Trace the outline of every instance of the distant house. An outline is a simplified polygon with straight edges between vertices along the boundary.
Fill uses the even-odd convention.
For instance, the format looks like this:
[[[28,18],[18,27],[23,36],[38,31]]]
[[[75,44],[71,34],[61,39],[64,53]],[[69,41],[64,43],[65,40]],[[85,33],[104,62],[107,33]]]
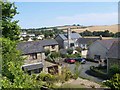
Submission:
[[[25,31],[24,31],[20,33],[20,37],[26,37],[27,36],[27,32]]]
[[[39,40],[42,40],[44,37],[44,35],[39,35],[35,37]]]
[[[104,60],[108,57],[106,57],[108,52],[112,45],[113,45],[114,41],[117,41],[119,39],[107,39],[109,40],[106,39],[104,40],[98,40],[91,44],[88,49],[87,58],[93,59],[96,60]]]
[[[21,51],[22,55],[23,58],[24,56],[25,60],[24,65],[22,67],[23,70],[27,70],[27,71],[30,75],[32,72],[36,73],[40,73],[42,70],[47,68],[48,66],[48,68],[52,66],[52,63],[51,66],[46,65],[45,60],[45,50],[48,49],[51,51],[56,51],[57,53],[58,49],[58,45],[57,41],[53,40],[55,39],[50,39],[48,40],[33,41],[25,42],[21,42],[17,45],[17,49]],[[44,71],[46,71],[45,69]]]
[[[50,50],[52,52],[58,52],[59,48],[58,42],[54,39],[48,39],[44,40],[40,40],[39,43],[42,47],[43,45],[44,50]]]
[[[86,38],[82,37],[84,38],[80,38],[77,40],[78,46],[82,49],[88,49],[88,45],[89,46],[94,42],[98,40],[100,40],[100,38],[92,38],[88,37],[90,38]]]
[[[109,71],[110,67],[115,64],[119,66],[120,64],[120,39],[119,41],[115,41],[111,47],[108,51],[107,56],[107,71]]]
[[[77,41],[79,49],[80,47],[81,49],[81,54],[83,58],[86,58],[88,50],[88,47],[94,42],[98,40],[100,40],[100,38],[94,38],[96,37],[92,38],[94,37],[89,38],[91,37],[87,38],[81,37],[83,38],[79,38]]]
[[[35,37],[35,34],[26,34],[30,37]]]
[[[28,41],[33,41],[31,37],[29,37]]]
[[[69,27],[68,30],[67,34],[58,34],[55,38],[56,41],[58,42],[60,49],[65,49],[78,47],[78,45],[77,41],[81,36],[77,33],[71,33],[71,29]]]

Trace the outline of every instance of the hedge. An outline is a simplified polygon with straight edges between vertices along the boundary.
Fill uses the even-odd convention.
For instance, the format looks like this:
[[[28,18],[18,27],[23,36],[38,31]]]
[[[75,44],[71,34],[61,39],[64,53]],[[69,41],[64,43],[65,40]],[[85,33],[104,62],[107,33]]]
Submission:
[[[91,66],[90,69],[90,74],[96,77],[98,77],[102,79],[108,79],[108,74],[103,72],[96,67],[95,66]]]

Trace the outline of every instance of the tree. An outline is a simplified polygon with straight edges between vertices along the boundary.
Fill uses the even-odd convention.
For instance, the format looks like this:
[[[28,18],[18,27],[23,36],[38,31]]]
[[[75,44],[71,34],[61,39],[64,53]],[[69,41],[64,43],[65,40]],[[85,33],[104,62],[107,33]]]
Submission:
[[[24,59],[19,55],[21,55],[19,51],[17,50],[16,49],[16,42],[14,41],[9,40],[9,39],[2,38],[1,37],[0,42],[2,42],[2,88],[40,88],[42,84],[42,82],[41,81],[37,81],[36,78],[36,76],[35,75],[29,76],[29,75],[24,73],[21,68]]]
[[[120,32],[116,32],[114,36],[114,37],[118,37],[116,38],[120,37]]]
[[[19,38],[20,30],[19,32],[20,28],[17,24],[19,22],[15,20],[13,20],[13,19],[16,14],[18,14],[17,9],[17,8],[14,3],[6,2],[2,2],[1,0],[0,4],[2,5],[2,36],[6,38],[9,38],[11,40],[18,40]]]
[[[85,31],[81,33],[79,33],[83,36],[92,36],[93,35],[92,32],[91,32],[87,30]]]
[[[2,53],[2,81],[1,79],[2,84],[2,88],[40,88],[42,84],[42,82],[41,81],[37,81],[36,79],[36,75],[29,76],[29,75],[24,73],[21,68],[22,64],[23,64],[24,58],[21,57],[21,52],[16,49],[17,41],[15,40],[18,40],[19,34],[19,26],[17,24],[18,21],[12,21],[13,17],[17,14],[17,10],[15,9],[17,9],[14,4],[15,3],[5,2],[0,2],[1,5],[2,3],[2,31],[3,35],[1,35],[5,38],[0,38],[0,42],[2,42],[0,49],[0,50]]]

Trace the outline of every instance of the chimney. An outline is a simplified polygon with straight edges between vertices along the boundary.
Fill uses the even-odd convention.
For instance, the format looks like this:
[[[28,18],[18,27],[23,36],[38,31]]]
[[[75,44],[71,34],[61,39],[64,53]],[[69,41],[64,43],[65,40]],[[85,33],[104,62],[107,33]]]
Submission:
[[[68,41],[68,48],[70,48],[70,43],[71,37],[70,33],[71,35],[71,31],[70,26],[67,31],[67,35]]]

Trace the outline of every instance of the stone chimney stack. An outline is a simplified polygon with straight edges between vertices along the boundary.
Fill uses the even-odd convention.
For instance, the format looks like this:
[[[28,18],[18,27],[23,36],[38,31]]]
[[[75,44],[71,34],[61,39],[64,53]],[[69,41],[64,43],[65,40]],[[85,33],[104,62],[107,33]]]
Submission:
[[[70,26],[67,31],[68,43],[68,48],[70,48],[70,43],[71,37],[70,33],[71,35],[71,31]]]
[[[71,31],[70,26],[67,31],[68,40],[72,39],[71,38],[70,33],[71,35]]]

